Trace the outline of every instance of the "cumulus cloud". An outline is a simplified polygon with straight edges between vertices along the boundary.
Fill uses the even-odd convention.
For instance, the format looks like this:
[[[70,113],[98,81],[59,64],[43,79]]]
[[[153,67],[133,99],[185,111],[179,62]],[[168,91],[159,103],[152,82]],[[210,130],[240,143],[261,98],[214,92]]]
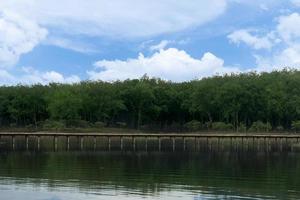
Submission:
[[[263,37],[256,36],[251,34],[249,30],[243,29],[235,31],[229,35],[228,36],[228,37],[232,43],[239,44],[242,42],[250,46],[255,49],[271,49],[273,45],[274,35],[272,34],[271,33]]]
[[[14,75],[7,70],[0,70],[0,85],[9,85],[24,84],[28,85],[37,84],[41,84],[45,85],[51,83],[66,83],[68,84],[80,82],[80,78],[78,76],[74,75],[68,76],[64,76],[61,74],[55,71],[48,71],[42,72],[31,67],[23,67],[20,75]]]
[[[283,15],[278,17],[276,27],[264,36],[258,37],[250,34],[250,32],[246,29],[238,30],[232,33],[228,36],[229,40],[236,44],[243,42],[251,47],[255,50],[262,49],[273,49],[267,54],[261,55],[256,52],[254,54],[255,59],[257,64],[256,68],[250,70],[265,71],[280,70],[284,68],[289,67],[293,68],[300,69],[300,17],[299,13],[291,13],[293,14]]]
[[[300,70],[300,46],[299,44],[295,44],[287,47],[281,50],[274,53],[270,56],[268,57],[259,55],[255,55],[257,66],[256,71],[266,71],[281,70],[287,67],[291,68],[298,69]]]
[[[292,13],[292,14],[285,16],[283,16],[279,17],[277,28],[277,30],[280,35],[287,43],[294,42],[294,40],[298,40],[299,42],[300,34],[300,17],[299,13]]]
[[[47,30],[41,27],[37,24],[32,21],[27,19],[20,16],[15,13],[7,12],[3,12],[2,13],[0,9],[0,67],[10,66],[16,63],[21,55],[30,52],[39,42],[45,38],[47,34]]]
[[[274,52],[271,56],[267,57],[260,56],[256,56],[259,71],[260,70],[270,71],[273,69],[282,69],[285,67],[290,67],[300,69],[300,17],[299,13],[292,13],[292,14],[279,17],[277,26],[276,30],[279,36],[284,42],[284,43],[280,49]]]
[[[60,0],[58,4],[56,1],[50,0],[37,1],[35,0],[1,0],[0,9],[10,10],[23,16],[32,19],[42,25],[50,28],[54,28],[68,34],[84,34],[100,36],[117,36],[126,37],[149,36],[183,30],[190,27],[201,25],[218,17],[226,10],[227,0],[191,0],[186,2],[175,0],[118,0],[91,0],[87,1],[79,0]]]
[[[150,2],[147,0],[91,0],[86,1],[78,0],[62,0],[58,3],[52,0],[45,0],[41,1],[31,0],[1,0],[0,5],[0,67],[5,66],[14,66],[18,61],[21,55],[31,52],[33,48],[42,43],[49,45],[53,45],[83,53],[92,53],[96,52],[95,48],[78,41],[76,42],[70,40],[71,35],[106,37],[126,38],[147,37],[156,35],[184,30],[188,28],[202,25],[214,19],[223,14],[227,6],[227,0],[192,0],[188,2],[180,2],[176,0],[153,0]],[[161,48],[165,48],[167,44],[161,44],[161,47],[157,46],[157,51]]]
[[[22,70],[25,73],[18,79],[22,82],[20,83],[31,84],[35,84],[37,83],[46,84],[54,82],[57,83],[73,83],[80,82],[80,78],[78,76],[74,75],[68,76],[66,77],[59,73],[55,71],[51,71],[41,72],[31,67],[23,67]]]
[[[159,77],[166,80],[170,80],[178,82],[214,75],[218,73],[224,73],[239,72],[238,68],[224,67],[224,61],[209,52],[206,53],[199,59],[192,57],[184,51],[172,48],[164,50],[163,49],[149,57],[145,57],[142,53],[136,59],[129,59],[125,61],[117,60],[110,61],[106,60],[102,60],[95,63],[95,70],[87,72],[91,80],[102,80],[106,81],[121,80],[139,78],[146,74],[152,77]]]

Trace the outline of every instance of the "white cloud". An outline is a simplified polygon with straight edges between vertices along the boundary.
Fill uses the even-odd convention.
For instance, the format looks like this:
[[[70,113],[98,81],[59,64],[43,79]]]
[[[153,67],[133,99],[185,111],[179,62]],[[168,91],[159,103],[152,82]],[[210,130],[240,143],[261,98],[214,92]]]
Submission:
[[[63,0],[59,1],[47,0],[40,1],[34,0],[0,0],[0,66],[12,66],[17,63],[21,55],[31,52],[33,48],[43,42],[43,44],[53,45],[83,53],[93,53],[98,51],[82,42],[75,42],[68,39],[70,35],[99,36],[122,38],[141,37],[145,37],[184,30],[188,28],[198,26],[206,23],[220,16],[226,10],[227,0],[191,0],[188,2],[180,2],[176,0],[153,0],[150,2],[147,0],[91,0],[86,1],[78,0]],[[49,36],[46,41],[47,34]]]
[[[55,71],[51,71],[41,72],[31,67],[23,67],[22,69],[24,73],[19,79],[21,83],[28,84],[37,84],[35,83],[47,84],[52,82],[59,83],[73,83],[80,82],[80,78],[79,77],[75,75],[70,75],[72,76],[65,77],[61,74]]]
[[[278,23],[276,27],[276,32],[278,36],[283,42],[283,44],[275,50],[272,53],[269,57],[257,55],[255,56],[257,61],[257,71],[270,71],[275,69],[278,70],[288,67],[300,69],[300,17],[299,13],[294,13],[278,17]]]
[[[272,50],[265,54],[261,54],[253,53],[257,63],[257,67],[249,70],[264,71],[281,70],[287,67],[293,68],[300,69],[300,17],[299,13],[293,13],[287,15],[279,16],[277,19],[277,24],[275,28],[264,36],[259,37],[251,35],[249,31],[246,29],[239,30],[234,32],[228,36],[229,40],[236,44],[243,42],[250,46],[256,50],[261,49],[265,49]]]
[[[0,69],[0,85],[2,85],[12,83],[15,79],[9,72],[3,69]]]
[[[299,13],[292,13],[292,14],[285,16],[283,16],[279,17],[277,28],[277,30],[280,35],[285,41],[285,42],[289,43],[296,39],[299,40],[300,34],[300,17]]]
[[[191,0],[187,1],[169,0],[112,0],[90,0],[86,1],[80,0],[60,0],[59,2],[51,0],[45,0],[41,1],[33,0],[1,0],[0,6],[0,10],[9,10],[37,22],[41,25],[70,34],[84,34],[100,36],[118,36],[125,37],[148,36],[183,30],[190,27],[201,25],[218,17],[226,10],[227,0]]]
[[[42,72],[35,69],[31,67],[23,67],[22,69],[22,73],[19,75],[14,75],[9,72],[10,71],[4,70],[0,70],[0,85],[9,85],[24,84],[28,85],[37,84],[43,84],[43,85],[51,83],[69,83],[67,84],[80,82],[80,78],[79,77],[75,75],[67,76],[66,77],[59,73],[55,71],[48,71]]]
[[[77,52],[90,54],[88,53],[94,53],[98,52],[95,47],[93,47],[90,45],[83,43],[79,41],[70,40],[66,38],[55,37],[51,37],[51,36],[45,40],[42,44],[48,45],[52,45],[57,46],[61,48],[68,49]]]
[[[20,16],[15,13],[7,12],[0,12],[0,67],[10,66],[16,63],[21,55],[30,52],[39,42],[45,38],[47,34],[47,30],[41,27],[37,24],[32,21],[27,19]]]
[[[162,40],[159,44],[153,45],[149,47],[150,52],[151,51],[155,51],[164,49],[170,44],[174,42],[172,41],[166,40]]]
[[[300,48],[299,44],[297,45],[289,46],[285,48],[284,49],[274,53],[269,57],[261,56],[257,55],[255,56],[257,64],[257,68],[254,70],[259,71],[264,71],[281,70],[287,67],[288,67],[300,70]]]
[[[149,57],[145,57],[141,53],[137,59],[129,59],[125,61],[117,60],[112,61],[102,60],[95,63],[96,70],[87,72],[91,80],[102,80],[106,81],[121,80],[139,78],[145,74],[146,74],[152,77],[159,77],[166,80],[170,80],[178,82],[190,80],[197,78],[200,78],[220,73],[240,72],[237,68],[224,67],[224,61],[211,53],[208,52],[204,54],[202,58],[198,59],[192,57],[184,51],[181,51],[175,48],[170,48],[166,50],[161,50]]]
[[[273,45],[273,41],[272,41],[274,38],[273,34],[268,34],[268,35],[264,37],[260,37],[252,35],[249,30],[243,29],[235,31],[229,35],[228,34],[228,39],[229,37],[230,41],[236,44],[241,44],[239,43],[243,42],[248,45],[255,49],[271,49]]]
[[[140,46],[139,47],[140,50],[148,50],[153,53],[153,52],[165,49],[170,47],[171,46],[180,46],[188,44],[190,41],[189,37],[184,39],[178,40],[162,40],[158,43],[155,43],[158,41],[153,40],[149,40],[142,42]]]

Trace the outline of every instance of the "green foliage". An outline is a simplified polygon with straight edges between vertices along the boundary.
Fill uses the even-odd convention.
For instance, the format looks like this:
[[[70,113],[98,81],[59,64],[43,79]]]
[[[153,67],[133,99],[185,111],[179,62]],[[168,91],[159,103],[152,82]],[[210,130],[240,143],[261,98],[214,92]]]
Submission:
[[[202,123],[196,120],[191,120],[193,121],[190,121],[185,124],[185,128],[189,131],[198,131],[202,129],[203,127]]]
[[[247,130],[247,128],[245,124],[244,123],[240,123],[239,127],[238,128],[238,132],[246,132]]]
[[[271,131],[272,128],[270,123],[268,122],[269,123],[264,123],[261,121],[257,121],[253,123],[249,130],[251,132],[267,132]]]
[[[101,128],[105,127],[106,124],[104,122],[98,121],[96,122],[92,125],[96,128]]]
[[[112,127],[170,131],[187,130],[191,131],[206,130],[228,130],[246,132],[246,127],[250,127],[250,131],[257,132],[264,132],[271,131],[273,126],[275,131],[288,130],[292,127],[297,131],[297,121],[300,117],[300,71],[290,70],[285,70],[268,73],[247,73],[218,76],[180,83],[176,83],[150,78],[146,76],[139,79],[111,82],[104,82],[100,81],[94,82],[87,81],[72,85],[64,84],[59,84],[24,86],[0,86],[0,128],[33,126],[35,128],[42,127],[41,123],[50,128],[75,127],[83,128],[94,127]]]
[[[17,126],[17,124],[15,123],[10,123],[9,127],[10,126],[12,128],[16,128]]]
[[[56,90],[48,96],[48,109],[51,119],[58,120],[75,120],[80,118],[80,116],[79,112],[81,108],[81,100],[78,95],[76,95],[70,90]]]
[[[280,125],[278,126],[274,129],[278,132],[284,132],[284,127]]]
[[[128,125],[124,122],[116,122],[117,127],[120,128],[126,128],[127,126]]]
[[[63,122],[59,121],[46,120],[43,124],[43,129],[48,130],[57,130],[55,131],[61,130],[65,128],[65,124]]]
[[[84,120],[65,120],[64,122],[67,128],[89,128],[90,126],[89,122],[88,122]]]
[[[300,130],[300,120],[297,120],[292,122],[292,127],[296,132]]]
[[[229,131],[233,130],[233,125],[231,124],[226,123],[222,122],[213,122],[212,125],[212,130],[219,131]]]

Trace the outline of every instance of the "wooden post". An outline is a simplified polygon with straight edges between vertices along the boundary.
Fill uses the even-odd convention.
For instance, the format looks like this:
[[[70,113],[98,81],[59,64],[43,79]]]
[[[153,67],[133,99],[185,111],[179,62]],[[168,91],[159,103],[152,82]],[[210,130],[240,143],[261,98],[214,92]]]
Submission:
[[[84,138],[83,136],[80,136],[80,150],[82,151],[83,150],[83,146]]]
[[[71,137],[67,136],[67,151],[71,150],[70,149],[70,138]]]
[[[267,145],[266,136],[265,138],[264,136],[264,150],[266,153],[267,149],[266,151]]]
[[[25,137],[26,147],[27,152],[29,149],[29,140],[27,134]]]
[[[54,136],[54,151],[57,151],[57,136]]]
[[[146,139],[145,144],[145,150],[147,153],[148,149],[148,137],[146,137],[145,141]]]
[[[242,151],[244,151],[244,138],[242,136]]]
[[[97,139],[95,135],[93,138],[93,147],[94,151],[96,151],[96,147],[97,143],[96,145]]]
[[[123,137],[121,135],[120,142],[121,151],[123,151]]]
[[[15,150],[15,136],[12,136],[12,149]]]
[[[40,136],[38,136],[37,139],[37,148],[39,152],[40,149]]]
[[[108,150],[111,151],[111,137],[108,137]]]
[[[132,136],[133,150],[134,152],[136,148],[135,142],[136,144],[135,138],[136,137]]]
[[[200,138],[198,136],[197,141],[197,149],[199,153],[200,151]]]
[[[238,138],[234,136],[233,137],[233,147],[235,152],[236,150],[237,152],[239,143],[237,142],[239,142],[239,138]]]
[[[207,136],[206,139],[206,144],[207,148],[206,146],[208,152],[209,150],[210,152],[209,140]]]
[[[187,150],[186,149],[186,140],[185,142],[186,138],[184,136],[183,138],[183,151]]]
[[[173,137],[172,140],[172,146],[173,148],[172,147],[174,153],[175,151],[175,137]]]
[[[196,145],[197,141],[196,143],[196,137],[194,137],[194,152],[196,152],[196,148],[197,144]]]
[[[158,137],[159,147],[159,153],[161,150],[161,139],[162,138]]]

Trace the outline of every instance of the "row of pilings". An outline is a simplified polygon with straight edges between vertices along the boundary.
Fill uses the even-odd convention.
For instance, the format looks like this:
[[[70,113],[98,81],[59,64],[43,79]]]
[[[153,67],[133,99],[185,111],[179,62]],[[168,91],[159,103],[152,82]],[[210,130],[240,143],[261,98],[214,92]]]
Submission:
[[[133,136],[123,136],[82,135],[33,135],[27,134],[25,135],[0,135],[0,151],[74,151],[105,151],[109,152],[113,151],[154,152],[230,152],[234,151],[239,152],[249,151],[260,152],[300,152],[300,137],[289,137],[249,136],[245,137],[225,136],[181,136],[177,135],[167,136],[141,136],[137,135]]]

